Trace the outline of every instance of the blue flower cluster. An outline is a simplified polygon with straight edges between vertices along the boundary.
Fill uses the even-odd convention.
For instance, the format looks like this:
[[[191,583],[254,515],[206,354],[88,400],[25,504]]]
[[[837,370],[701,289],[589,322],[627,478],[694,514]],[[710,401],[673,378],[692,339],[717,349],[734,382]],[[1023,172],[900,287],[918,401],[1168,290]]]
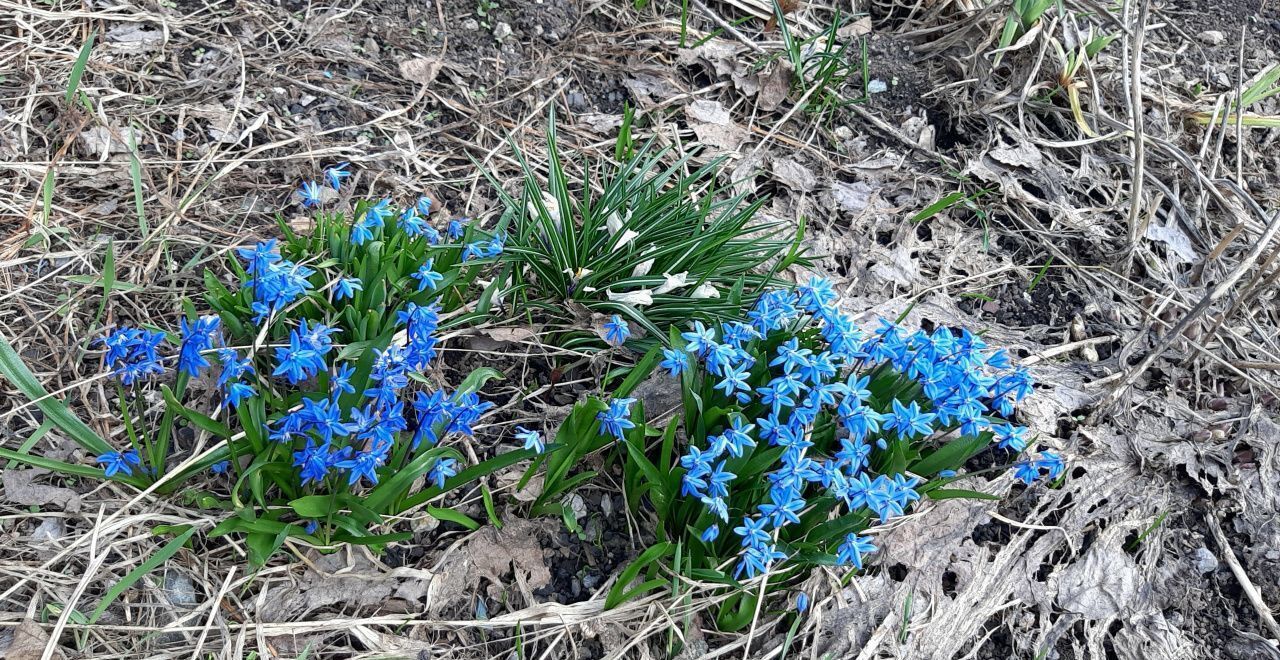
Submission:
[[[989,349],[981,338],[963,330],[908,331],[883,319],[873,331],[864,331],[837,307],[838,297],[829,281],[814,277],[794,291],[775,290],[764,293],[745,319],[710,328],[699,322],[681,336],[686,346],[665,351],[661,366],[676,377],[688,371],[696,360],[721,395],[740,404],[720,433],[707,437],[705,447],[690,446],[682,459],[682,496],[697,498],[714,517],[729,523],[734,475],[726,469],[727,461],[750,454],[758,444],[783,449],[775,470],[769,471],[767,499],[753,504],[733,531],[742,541],[736,574],[754,578],[787,556],[778,543],[781,531],[800,522],[815,488],[829,493],[851,513],[866,509],[882,523],[902,514],[920,495],[921,477],[871,472],[872,450],[886,450],[890,443],[941,439],[956,431],[967,437],[990,431],[1002,447],[1018,452],[1027,446],[1027,430],[1002,421],[1033,388],[1027,370],[1013,366],[1007,352]],[[839,562],[860,569],[865,555],[876,550],[869,537],[849,534],[835,551]],[[814,454],[813,433],[820,418],[838,422],[838,446],[828,457]],[[1034,469],[1061,470],[1060,458],[1041,456]],[[709,542],[719,537],[719,525],[710,525],[701,537]],[[887,380],[891,390],[872,395],[873,382]],[[618,435],[607,423],[615,418],[601,414],[602,430]],[[768,346],[776,346],[767,356],[759,357]]]
[[[245,269],[250,278],[244,283],[253,290],[252,309],[255,315],[253,323],[260,323],[300,298],[313,288],[309,278],[314,274],[314,270],[281,257],[277,249],[275,239],[257,243],[253,248],[239,248],[236,253],[247,263]]]
[[[98,339],[97,343],[105,348],[104,362],[110,369],[110,373],[115,376],[125,385],[132,385],[151,376],[165,373],[165,369],[158,351],[165,338],[165,333],[138,328],[122,327]]]

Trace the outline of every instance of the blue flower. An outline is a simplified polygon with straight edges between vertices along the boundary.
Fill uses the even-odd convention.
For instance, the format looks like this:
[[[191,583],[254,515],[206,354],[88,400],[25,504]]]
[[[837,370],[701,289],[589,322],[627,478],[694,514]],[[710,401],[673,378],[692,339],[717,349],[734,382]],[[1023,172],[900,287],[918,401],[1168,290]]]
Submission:
[[[729,369],[724,373],[724,378],[715,385],[715,389],[722,391],[725,396],[736,396],[739,402],[744,404],[751,399],[747,394],[751,389],[747,384],[745,379],[749,376],[748,367],[744,364]]]
[[[630,420],[630,405],[635,402],[635,398],[618,398],[610,401],[608,409],[597,414],[596,418],[600,422],[599,431],[601,435],[610,435],[619,440],[623,440],[625,431],[636,427],[635,423]]]
[[[742,547],[759,547],[764,545],[770,540],[770,536],[766,529],[769,523],[768,519],[764,517],[753,519],[749,517],[744,517],[742,526],[734,528],[734,533],[743,538],[741,542]]]
[[[851,566],[858,570],[862,570],[864,566],[864,555],[875,552],[876,548],[870,537],[859,536],[855,533],[850,533],[845,536],[845,541],[838,547],[837,559],[842,565]]]
[[[741,415],[734,415],[731,420],[731,426],[723,434],[726,444],[726,450],[735,457],[742,457],[747,447],[756,447],[756,441],[749,435],[756,425],[747,423],[747,418]]]
[[[658,362],[658,366],[668,371],[672,377],[678,378],[680,375],[689,370],[689,354],[683,351],[677,350],[673,348],[665,348],[662,351],[662,362]]]
[[[1009,450],[1015,453],[1020,453],[1026,448],[1028,440],[1027,435],[1028,429],[1024,427],[1018,427],[1006,422],[1006,423],[995,425],[991,427],[994,437],[1000,448]]]
[[[809,606],[810,602],[809,596],[804,592],[800,592],[797,596],[796,603],[796,609],[798,613],[803,614],[806,612]]]
[[[327,168],[322,172],[329,187],[335,190],[339,189],[343,181],[348,178],[351,174],[348,170],[349,162],[342,162]]]
[[[350,380],[354,375],[355,369],[351,364],[342,364],[338,368],[336,373],[330,378],[330,389],[331,393],[335,398],[343,393],[354,393],[355,389]]]
[[[1033,483],[1040,477],[1040,471],[1036,460],[1032,459],[1024,459],[1014,463],[1014,477],[1018,480],[1028,485]]]
[[[98,339],[98,343],[106,347],[104,362],[110,369],[110,373],[118,378],[123,385],[131,385],[152,375],[163,374],[165,370],[158,354],[159,345],[166,339],[164,333],[135,328],[120,328],[105,336]]]
[[[537,454],[541,454],[545,452],[545,443],[541,434],[537,431],[528,429],[522,426],[516,426],[515,438],[522,441],[524,450],[532,450]]]
[[[435,485],[436,488],[443,489],[448,478],[457,475],[456,461],[454,458],[438,458],[429,471],[427,476],[427,480]]]
[[[908,405],[904,406],[898,399],[892,401],[892,411],[884,425],[886,430],[895,431],[901,439],[909,439],[919,436],[929,436],[933,431],[931,424],[935,418],[935,414],[922,412],[918,402],[913,401]]]
[[[619,314],[614,314],[603,326],[605,341],[609,344],[616,347],[624,344],[631,334],[630,326]]]
[[[335,280],[334,287],[334,300],[341,300],[354,297],[356,291],[363,291],[362,281],[357,278],[340,277]]]
[[[258,275],[266,272],[271,265],[282,260],[276,249],[276,239],[271,239],[266,241],[260,242],[251,248],[237,248],[236,253],[246,261],[246,272],[250,275]]]
[[[415,204],[415,208],[418,214],[425,217],[430,214],[433,202],[429,197],[424,195],[419,197]]]
[[[309,344],[304,344],[303,339],[295,329],[290,334],[289,347],[276,347],[277,368],[272,372],[274,376],[285,376],[291,385],[295,385],[300,382],[306,380],[325,369],[324,361],[318,352]]]
[[[750,546],[745,550],[735,571],[735,577],[745,571],[748,578],[754,578],[757,574],[766,573],[774,562],[786,558],[786,554],[777,550],[774,545]]]
[[[213,464],[210,468],[211,473],[216,474],[226,474],[230,468],[230,460],[224,460]]]
[[[306,181],[301,186],[298,192],[300,200],[304,208],[314,208],[318,206],[322,203],[321,187],[314,181]]]
[[[308,439],[306,447],[293,453],[293,467],[301,467],[300,474],[303,486],[323,481],[332,465],[330,451],[330,444],[326,441],[318,446],[313,439]]]
[[[456,241],[462,238],[465,233],[466,227],[469,220],[465,218],[450,220],[447,226],[447,235],[451,240]]]
[[[351,241],[354,245],[362,245],[373,238],[372,227],[365,219],[360,219],[352,224]]]
[[[446,404],[445,395],[440,391],[429,392],[418,392],[413,405],[418,414],[417,420],[418,426],[413,437],[412,449],[416,450],[421,442],[425,441],[430,445],[434,445],[439,439],[434,427],[438,424],[443,425],[447,420],[449,409]]]
[[[109,478],[113,477],[120,473],[129,476],[133,474],[131,466],[141,466],[141,458],[134,449],[128,449],[122,452],[108,451],[97,457],[96,462],[104,467],[105,476]]]
[[[211,348],[215,342],[220,324],[220,318],[215,315],[207,315],[190,322],[186,317],[180,319],[181,333],[183,337],[178,364],[179,371],[185,372],[193,377],[197,377],[202,370],[210,366],[209,360],[200,353]]]
[[[693,331],[681,333],[681,337],[687,342],[685,350],[700,357],[704,357],[716,343],[713,329],[709,329],[700,321],[695,321]]]
[[[701,533],[700,538],[704,543],[710,543],[714,541],[718,538],[720,530],[718,524],[712,523]]]
[[[1051,481],[1059,478],[1065,472],[1065,464],[1061,455],[1054,451],[1050,450],[1046,450],[1041,452],[1040,456],[1036,462],[1038,467],[1047,471],[1047,476]]]
[[[229,385],[226,391],[226,400],[232,408],[238,408],[243,401],[256,395],[256,391],[251,385],[238,381]]]
[[[348,486],[355,486],[367,479],[373,486],[378,483],[376,469],[384,463],[389,454],[391,447],[391,442],[378,442],[374,441],[367,451],[356,451],[353,456],[334,462],[335,466],[349,471]]]
[[[434,257],[426,260],[412,276],[419,281],[418,291],[421,292],[428,288],[434,291],[437,289],[438,283],[444,279],[442,275],[433,270]]]

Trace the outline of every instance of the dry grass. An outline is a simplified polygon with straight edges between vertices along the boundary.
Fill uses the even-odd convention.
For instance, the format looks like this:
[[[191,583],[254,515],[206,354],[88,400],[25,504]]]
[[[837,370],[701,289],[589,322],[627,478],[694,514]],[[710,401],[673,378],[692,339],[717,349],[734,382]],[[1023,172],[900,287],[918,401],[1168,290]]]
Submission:
[[[509,133],[535,161],[547,108],[556,107],[564,143],[592,155],[612,153],[610,89],[622,89],[646,117],[643,130],[682,153],[700,147],[730,153],[734,182],[774,196],[767,215],[809,219],[825,270],[870,314],[908,313],[910,321],[982,326],[994,340],[1019,348],[1046,387],[1025,415],[1046,444],[1064,449],[1079,469],[1060,489],[1012,492],[1007,477],[969,486],[1008,497],[999,504],[939,502],[887,529],[876,570],[841,588],[835,573],[813,576],[814,611],[798,633],[802,657],[1188,657],[1269,652],[1232,628],[1265,638],[1278,593],[1276,563],[1248,547],[1280,548],[1275,522],[1278,374],[1276,131],[1192,119],[1227,109],[1277,52],[1244,20],[1221,48],[1205,48],[1179,8],[1133,0],[1113,14],[1091,0],[1067,0],[992,65],[1008,6],[964,1],[856,3],[873,21],[871,74],[896,85],[885,95],[817,117],[762,90],[777,69],[750,65],[781,48],[780,35],[761,30],[770,4],[753,0],[694,2],[684,22],[676,4],[636,11],[627,3],[547,3],[549,19],[505,6],[528,36],[539,21],[567,32],[558,43],[533,35],[514,47],[464,27],[475,3],[436,2],[428,12],[388,2],[336,7],[215,2],[101,7],[62,2],[0,0],[0,331],[19,348],[50,391],[59,391],[105,436],[117,436],[87,343],[102,325],[128,320],[171,321],[181,298],[199,296],[199,273],[236,245],[271,232],[270,214],[286,206],[294,182],[332,161],[353,161],[360,195],[432,190],[453,213],[491,218],[496,205],[471,159],[510,179]],[[164,544],[148,530],[163,523],[213,524],[206,512],[121,489],[38,478],[76,503],[45,507],[25,500],[7,476],[0,511],[0,643],[38,657],[406,657],[497,657],[520,637],[525,657],[655,657],[671,633],[684,636],[689,657],[780,657],[782,638],[765,615],[752,636],[719,637],[697,616],[714,602],[694,584],[681,599],[650,599],[605,613],[602,593],[570,606],[538,601],[513,575],[508,610],[480,622],[471,609],[432,615],[431,594],[399,611],[342,599],[284,621],[261,614],[319,572],[371,580],[402,575],[360,550],[322,559],[303,549],[255,574],[245,573],[243,548],[225,537],[183,552],[130,591],[93,627],[76,621],[110,585]],[[36,412],[0,389],[0,444],[14,448],[41,425]],[[1068,53],[1088,35],[1117,34],[1116,41],[1073,73],[1081,94],[1078,115],[1060,85]],[[409,567],[426,587],[445,576],[470,535],[451,535]],[[63,99],[77,52],[92,32],[98,39],[81,85],[93,111]],[[792,15],[792,30],[811,37],[834,15],[829,3],[811,2]],[[989,192],[916,225],[908,218],[954,190]],[[119,288],[96,320],[106,240],[114,245]],[[1194,567],[1198,549],[1230,559],[1230,573],[1201,577]],[[129,133],[136,139],[144,221],[135,212]],[[46,454],[84,460],[52,433],[40,442]],[[545,350],[533,342],[503,349],[518,366]],[[414,59],[433,72],[425,84],[406,79],[399,64]],[[679,49],[683,22],[688,44],[731,26],[696,50]],[[697,104],[720,104],[729,120],[715,120]],[[43,183],[52,170],[55,183],[46,214]],[[1275,115],[1275,99],[1254,110]]]

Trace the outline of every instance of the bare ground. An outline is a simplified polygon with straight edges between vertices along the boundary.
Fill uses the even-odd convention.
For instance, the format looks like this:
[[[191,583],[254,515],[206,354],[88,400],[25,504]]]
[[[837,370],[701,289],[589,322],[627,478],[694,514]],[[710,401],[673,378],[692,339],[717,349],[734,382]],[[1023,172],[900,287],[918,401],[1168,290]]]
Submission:
[[[808,658],[1274,658],[1280,632],[1268,607],[1280,602],[1277,267],[1277,130],[1195,120],[1230,103],[1280,52],[1280,10],[1261,0],[1151,2],[1141,31],[1142,4],[1066,0],[999,57],[995,52],[1010,6],[969,1],[842,3],[844,40],[867,40],[867,78],[885,87],[864,102],[817,114],[799,108],[777,61],[780,35],[763,31],[768,4],[755,0],[694,3],[683,22],[678,3],[543,2],[366,2],[349,5],[207,2],[126,3],[0,0],[0,326],[51,391],[62,391],[101,433],[116,434],[87,343],[101,324],[172,316],[229,248],[270,234],[297,181],[340,159],[355,163],[359,195],[435,193],[453,213],[489,219],[498,204],[471,159],[515,181],[507,135],[536,155],[549,109],[555,110],[563,140],[579,154],[608,155],[624,103],[641,109],[641,133],[684,151],[729,155],[732,183],[772,196],[764,214],[806,223],[810,242],[856,311],[979,329],[1032,364],[1041,386],[1022,420],[1071,458],[1072,474],[1060,489],[1014,487],[1008,476],[966,484],[1004,497],[998,503],[938,502],[888,529],[873,568],[842,590],[833,574],[813,577],[814,607],[796,648]],[[525,657],[657,657],[679,605],[655,600],[604,613],[600,593],[640,541],[608,486],[583,493],[594,544],[545,519],[472,534],[415,520],[416,540],[377,557],[359,550],[323,557],[301,550],[251,576],[234,541],[216,538],[177,556],[129,591],[92,627],[70,614],[90,610],[107,588],[165,542],[147,532],[154,524],[199,521],[199,511],[125,491],[7,469],[0,505],[0,649],[18,657],[194,657],[511,657],[518,622]],[[778,657],[782,631],[764,624],[751,636],[720,637],[698,625],[696,601],[685,657]],[[41,426],[40,415],[5,388],[0,398],[0,445],[14,449]],[[1092,34],[1118,37],[1072,77],[1081,97],[1078,121],[1063,89],[1062,60]],[[63,98],[77,52],[92,32],[97,38],[81,86],[93,110]],[[834,18],[830,3],[811,2],[790,17],[793,31],[811,37]],[[122,283],[99,320],[100,275],[110,239]],[[36,446],[49,456],[88,460],[53,432]],[[969,199],[917,222],[912,217],[957,190]],[[846,100],[864,96],[861,71],[838,90]],[[131,143],[135,145],[143,218],[136,213]],[[542,417],[569,401],[549,393]],[[1279,115],[1275,98],[1247,110]],[[494,428],[526,412],[507,408]]]

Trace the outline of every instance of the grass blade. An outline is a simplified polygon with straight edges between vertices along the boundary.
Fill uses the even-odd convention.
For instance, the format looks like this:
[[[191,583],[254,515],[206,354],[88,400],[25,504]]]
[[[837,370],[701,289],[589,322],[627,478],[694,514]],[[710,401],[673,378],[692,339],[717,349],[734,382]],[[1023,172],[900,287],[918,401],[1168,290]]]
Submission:
[[[68,86],[65,96],[66,103],[70,104],[75,96],[87,64],[90,53],[96,37],[96,29],[91,31],[88,37],[84,43],[74,64],[69,77]]]
[[[82,421],[62,401],[51,397],[3,335],[0,335],[0,373],[15,386],[64,432],[88,452],[95,454],[101,454],[112,450],[111,446]]]
[[[120,595],[140,579],[177,553],[187,542],[196,531],[194,526],[173,539],[109,589],[99,604],[89,616],[89,623],[93,624]]]

